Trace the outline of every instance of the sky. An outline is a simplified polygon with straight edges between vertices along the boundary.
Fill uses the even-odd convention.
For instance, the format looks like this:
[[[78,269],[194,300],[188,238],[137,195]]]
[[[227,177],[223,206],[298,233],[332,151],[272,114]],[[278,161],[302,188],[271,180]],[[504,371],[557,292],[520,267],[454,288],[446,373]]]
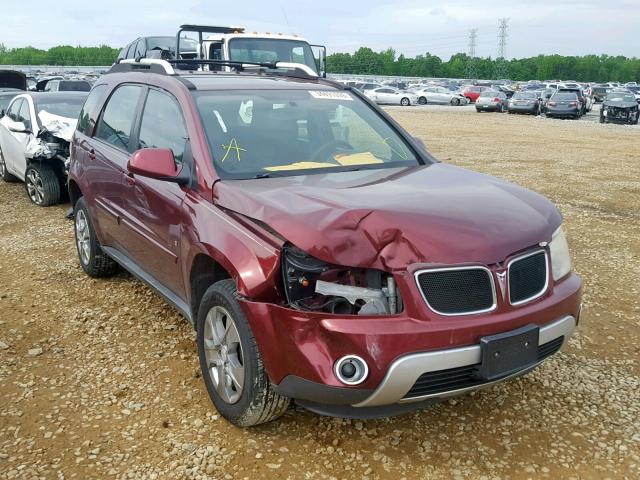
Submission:
[[[520,58],[543,54],[579,55],[592,54],[624,55],[630,57],[640,57],[640,0],[537,0],[529,1],[507,0],[395,0],[235,0],[228,2],[217,0],[54,0],[0,0],[0,10],[3,20],[0,30],[0,42],[9,47],[32,46],[43,49],[62,44],[90,46],[105,44],[116,47],[123,46],[139,36],[156,35],[174,35],[179,24],[190,23],[213,25],[243,25],[250,31],[300,34],[312,43],[327,45],[328,52],[352,52],[361,46],[368,46],[377,51],[390,47],[409,57],[428,52],[446,60],[454,53],[468,51],[470,28],[478,28],[476,54],[483,57],[496,57],[498,49],[498,22],[500,18],[509,18],[506,58]]]

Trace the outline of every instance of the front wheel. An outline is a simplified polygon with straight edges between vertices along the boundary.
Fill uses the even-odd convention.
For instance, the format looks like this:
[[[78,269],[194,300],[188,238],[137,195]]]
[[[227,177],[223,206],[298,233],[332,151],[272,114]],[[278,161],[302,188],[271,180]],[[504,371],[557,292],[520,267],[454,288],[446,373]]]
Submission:
[[[253,426],[273,420],[284,414],[290,402],[289,398],[281,396],[274,392],[262,362],[261,356],[249,324],[237,300],[237,290],[233,280],[225,279],[214,284],[205,292],[198,311],[197,326],[197,348],[203,378],[209,395],[216,408],[222,416],[235,425],[244,427]]]
[[[60,180],[51,166],[44,164],[35,164],[28,167],[25,173],[25,187],[28,195],[33,204],[43,207],[50,206],[58,203],[61,196]]]
[[[458,98],[452,98],[450,102],[452,106],[456,106],[460,105],[460,99]]]
[[[405,106],[409,106],[410,104],[410,99],[405,97],[401,99],[400,104],[400,105]]]

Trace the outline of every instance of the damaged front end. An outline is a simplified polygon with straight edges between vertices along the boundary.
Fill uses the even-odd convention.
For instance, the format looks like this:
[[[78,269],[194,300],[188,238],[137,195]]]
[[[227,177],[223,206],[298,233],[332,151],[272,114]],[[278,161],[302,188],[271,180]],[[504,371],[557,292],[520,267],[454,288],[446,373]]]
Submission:
[[[293,246],[288,245],[282,248],[282,277],[287,303],[294,309],[345,315],[393,315],[403,310],[403,302],[396,285],[393,275],[373,268],[355,268],[333,265],[320,260]]]
[[[55,159],[61,161],[61,172],[65,177],[68,173],[70,158],[70,143],[76,124],[75,120],[51,114],[45,111],[41,111],[38,116],[42,126],[35,137],[30,140],[25,149],[25,156],[29,159],[48,160]]]

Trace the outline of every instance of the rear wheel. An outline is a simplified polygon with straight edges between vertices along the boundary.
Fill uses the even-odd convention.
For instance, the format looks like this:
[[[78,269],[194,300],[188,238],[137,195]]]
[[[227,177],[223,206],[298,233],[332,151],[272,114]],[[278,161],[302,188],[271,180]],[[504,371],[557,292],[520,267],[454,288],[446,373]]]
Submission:
[[[77,251],[82,268],[91,277],[104,277],[114,274],[118,268],[117,263],[104,253],[97,239],[93,225],[90,219],[88,209],[82,196],[76,203],[74,210],[74,228]]]
[[[0,177],[3,181],[8,182],[13,182],[17,181],[17,178],[8,172],[2,151],[0,149]]]
[[[401,105],[404,106],[408,106],[410,105],[410,101],[409,98],[403,97],[400,102]]]
[[[61,195],[60,181],[57,175],[51,166],[44,164],[35,164],[29,166],[25,173],[25,187],[30,200],[35,204],[42,207],[53,205],[59,202]]]
[[[200,364],[206,388],[213,403],[222,416],[235,425],[246,427],[260,424],[276,419],[285,413],[290,402],[289,398],[281,396],[274,392],[262,362],[261,356],[249,324],[237,300],[237,290],[233,280],[227,279],[213,284],[205,293],[198,310],[197,329],[197,345]]]
[[[428,102],[426,97],[422,96],[420,98],[419,96],[418,103],[421,105],[426,105]]]

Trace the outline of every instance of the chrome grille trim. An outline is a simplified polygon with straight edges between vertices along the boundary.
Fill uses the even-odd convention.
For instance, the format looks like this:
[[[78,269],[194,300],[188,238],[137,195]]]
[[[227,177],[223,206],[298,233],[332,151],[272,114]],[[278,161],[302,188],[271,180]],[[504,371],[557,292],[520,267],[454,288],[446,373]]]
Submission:
[[[508,294],[509,304],[513,306],[518,306],[532,301],[544,295],[548,289],[549,285],[549,257],[546,249],[536,249],[534,250],[517,256],[509,260],[507,264],[507,280],[506,284],[508,289]],[[511,301],[511,280],[510,278],[511,266],[515,263],[519,261],[535,255],[543,252],[545,259],[545,282],[543,288],[537,293],[527,298],[514,302]]]
[[[497,299],[494,275],[490,269],[484,266],[476,265],[470,266],[446,267],[440,268],[422,269],[415,272],[414,275],[415,282],[423,300],[429,309],[438,315],[447,316],[462,316],[486,313],[493,311],[497,308]],[[419,275],[426,273],[432,273],[450,271],[464,271],[467,270],[481,270],[487,273],[489,277],[491,286],[492,301],[492,305],[486,309],[457,313],[451,313],[441,312],[431,306],[428,301],[419,282]]]

